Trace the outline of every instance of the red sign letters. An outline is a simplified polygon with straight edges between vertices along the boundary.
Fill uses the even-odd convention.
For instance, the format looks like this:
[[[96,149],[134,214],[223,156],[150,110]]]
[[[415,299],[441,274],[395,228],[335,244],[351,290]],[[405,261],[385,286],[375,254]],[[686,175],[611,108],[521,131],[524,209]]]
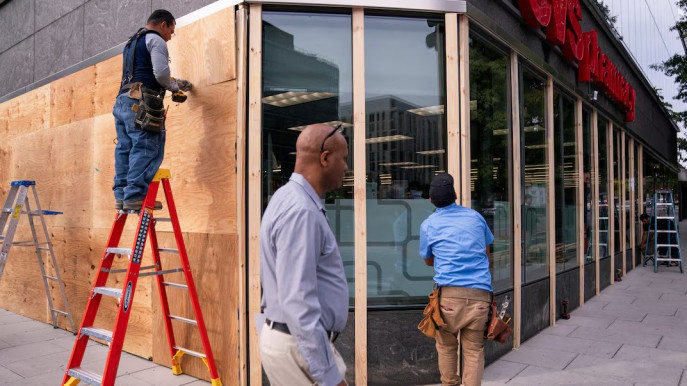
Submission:
[[[527,25],[533,28],[545,28],[547,40],[553,44],[560,46],[566,60],[578,62],[578,82],[593,82],[615,102],[621,105],[626,114],[625,120],[630,122],[635,120],[635,91],[632,87],[599,47],[596,30],[582,33],[580,23],[582,16],[582,10],[578,0],[518,0],[519,9]]]

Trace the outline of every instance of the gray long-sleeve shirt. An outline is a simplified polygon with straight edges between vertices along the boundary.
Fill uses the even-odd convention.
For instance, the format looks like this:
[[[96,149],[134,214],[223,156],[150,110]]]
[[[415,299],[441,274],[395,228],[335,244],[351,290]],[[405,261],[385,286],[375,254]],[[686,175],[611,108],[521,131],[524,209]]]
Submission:
[[[172,81],[171,78],[169,63],[169,57],[167,45],[162,37],[155,33],[147,33],[145,36],[145,40],[146,46],[151,56],[151,60],[153,67],[153,73],[158,83],[165,89],[174,92],[180,91],[177,83]]]
[[[263,292],[262,303],[263,312],[268,319],[287,324],[301,354],[308,364],[311,374],[320,385],[335,385],[342,380],[331,351],[326,331],[340,332],[346,326],[349,299],[347,282],[339,249],[326,217],[321,200],[306,179],[298,173],[293,173],[288,183],[276,191],[263,216],[260,233],[260,267]]]

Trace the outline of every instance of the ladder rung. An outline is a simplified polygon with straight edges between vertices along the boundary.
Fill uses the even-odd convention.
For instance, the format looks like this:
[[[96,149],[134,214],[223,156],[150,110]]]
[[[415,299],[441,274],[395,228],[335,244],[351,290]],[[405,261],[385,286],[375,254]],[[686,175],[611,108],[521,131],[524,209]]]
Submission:
[[[40,247],[37,249],[44,251],[50,251],[50,248]]]
[[[184,352],[190,355],[200,358],[206,358],[206,356],[205,354],[194,351],[184,348],[178,346],[174,346],[174,349],[183,351]]]
[[[156,221],[161,222],[171,222],[171,218],[155,218]]]
[[[48,279],[57,281],[58,279],[57,277],[48,275],[44,275],[44,277]]]
[[[33,241],[29,241],[31,240],[27,241],[21,241],[13,242],[12,245],[15,246],[29,246],[42,245],[46,245],[50,243],[45,242],[40,243],[36,243]]]
[[[101,386],[102,380],[102,376],[80,367],[69,369],[68,374],[70,376],[77,379],[96,386]]]
[[[112,339],[112,332],[101,328],[93,327],[84,327],[81,329],[81,333],[95,338],[103,340],[109,343]]]
[[[680,245],[676,244],[656,244],[657,247],[677,247]]]
[[[655,218],[660,219],[669,220],[673,220],[676,218],[673,216],[658,216]]]
[[[131,249],[129,248],[107,248],[106,251],[106,253],[113,254],[130,255],[131,253]]]
[[[174,320],[176,320],[189,324],[196,325],[197,327],[197,321],[195,320],[190,319],[174,315],[169,314],[168,317]]]
[[[657,230],[656,233],[677,233],[677,231],[673,230]]]
[[[117,298],[121,298],[122,293],[122,289],[110,287],[95,287],[92,291],[96,294],[100,294]]]
[[[70,315],[66,312],[61,310],[54,309],[50,309],[54,312],[61,314],[65,316],[66,316]]]
[[[150,276],[164,275],[164,274],[181,272],[184,270],[181,268],[176,268],[174,269],[157,271],[153,272],[148,272],[140,274],[139,277]]]
[[[112,273],[122,273],[127,272],[127,269],[115,269],[101,268],[102,273],[103,272]],[[138,270],[142,271],[151,269],[156,268],[156,265],[151,265],[149,266],[142,267]]]
[[[188,286],[184,284],[173,283],[169,282],[164,282],[162,283],[164,286],[173,287],[184,289],[188,289]]]
[[[656,203],[657,206],[670,206],[673,204],[671,203]]]
[[[170,248],[158,248],[157,250],[160,252],[175,253],[179,253],[179,251],[178,249]]]

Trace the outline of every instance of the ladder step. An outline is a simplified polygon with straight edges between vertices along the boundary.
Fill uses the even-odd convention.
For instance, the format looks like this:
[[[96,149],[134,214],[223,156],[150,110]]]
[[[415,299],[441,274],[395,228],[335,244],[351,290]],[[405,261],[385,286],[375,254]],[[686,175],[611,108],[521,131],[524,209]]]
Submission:
[[[109,343],[112,339],[112,331],[106,330],[101,328],[93,327],[84,327],[81,329],[81,333],[95,338],[103,340]]]
[[[50,248],[40,247],[37,249],[44,251],[50,251]]]
[[[174,248],[159,248],[157,249],[159,252],[174,253],[179,253],[179,250]]]
[[[185,323],[190,324],[197,326],[197,321],[195,320],[190,319],[174,315],[169,314],[168,317],[174,320],[177,320]]]
[[[658,216],[655,218],[660,219],[669,220],[673,220],[676,218],[673,216]]]
[[[102,273],[103,272],[114,273],[123,273],[127,272],[127,269],[113,269],[101,268]],[[156,268],[156,265],[151,265],[149,266],[141,267],[139,270],[141,271],[148,270]]]
[[[177,350],[183,351],[184,353],[200,358],[206,358],[206,356],[205,354],[194,351],[184,348],[178,346],[174,346],[174,349]]]
[[[58,313],[62,315],[66,316],[70,315],[66,312],[61,310],[54,309],[51,309],[53,312]]]
[[[677,231],[675,230],[657,230],[656,233],[677,233]]]
[[[152,272],[148,272],[139,274],[139,277],[150,276],[155,276],[167,274],[172,273],[182,272],[184,270],[181,268],[176,268],[174,269],[164,270]]]
[[[107,248],[106,251],[106,253],[111,254],[131,255],[131,249],[129,248]]]
[[[680,245],[676,244],[656,244],[657,247],[677,247]]]
[[[118,288],[108,287],[95,287],[92,291],[96,294],[100,294],[117,298],[121,298],[122,294],[122,289]]]
[[[188,286],[184,284],[173,283],[169,282],[164,282],[162,283],[164,286],[173,287],[184,289],[188,289]]]
[[[46,278],[52,280],[58,281],[58,278],[54,276],[46,275],[42,275]]]
[[[72,377],[90,384],[96,386],[101,386],[102,380],[102,376],[80,367],[76,367],[68,370],[68,375]]]
[[[671,203],[656,203],[657,206],[670,206],[673,204]]]

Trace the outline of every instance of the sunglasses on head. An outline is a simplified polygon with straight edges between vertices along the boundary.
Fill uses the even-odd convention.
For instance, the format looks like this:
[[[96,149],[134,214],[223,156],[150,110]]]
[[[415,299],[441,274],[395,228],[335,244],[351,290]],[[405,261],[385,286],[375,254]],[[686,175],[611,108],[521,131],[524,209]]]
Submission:
[[[342,125],[340,124],[336,126],[335,126],[331,132],[323,139],[320,150],[321,153],[324,152],[324,147],[326,140],[332,136],[338,131],[340,132],[342,127]]]

